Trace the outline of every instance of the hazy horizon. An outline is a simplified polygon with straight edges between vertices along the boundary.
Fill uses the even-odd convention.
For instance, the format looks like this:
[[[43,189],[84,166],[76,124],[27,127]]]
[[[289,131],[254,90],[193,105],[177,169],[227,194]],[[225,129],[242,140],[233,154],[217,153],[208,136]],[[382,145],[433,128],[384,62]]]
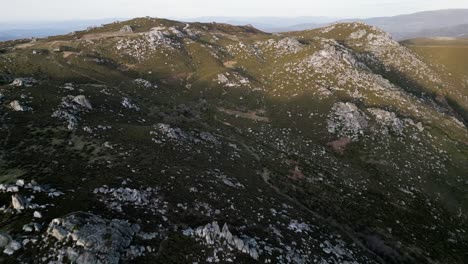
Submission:
[[[195,1],[187,0],[162,1],[140,0],[136,1],[124,0],[113,1],[109,0],[96,1],[86,0],[79,1],[49,0],[36,1],[32,0],[17,0],[2,4],[5,10],[9,10],[0,17],[0,23],[19,23],[89,20],[142,17],[146,16],[177,19],[189,19],[205,17],[231,17],[235,18],[256,17],[262,18],[267,17],[282,17],[286,18],[301,17],[327,17],[344,19],[349,18],[366,18],[398,15],[419,12],[446,9],[468,9],[468,1],[464,0],[443,1],[439,0],[385,0],[377,2],[370,0],[358,0],[354,1],[338,0],[319,1],[291,0],[287,2],[259,0],[255,1],[239,0],[235,2],[208,0]]]

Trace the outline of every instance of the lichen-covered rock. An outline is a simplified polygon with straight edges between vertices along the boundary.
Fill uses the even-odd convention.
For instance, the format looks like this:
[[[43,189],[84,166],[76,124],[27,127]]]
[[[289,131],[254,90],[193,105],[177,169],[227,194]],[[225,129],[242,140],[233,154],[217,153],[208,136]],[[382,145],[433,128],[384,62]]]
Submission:
[[[53,237],[59,241],[67,239],[71,240],[72,244],[71,248],[65,250],[63,244],[57,244],[56,252],[61,252],[67,256],[69,260],[75,263],[108,263],[113,264],[119,263],[121,257],[124,252],[130,245],[135,234],[140,228],[136,225],[132,225],[126,221],[114,219],[108,220],[94,214],[81,212],[75,212],[64,217],[52,220],[47,230],[47,235]]]

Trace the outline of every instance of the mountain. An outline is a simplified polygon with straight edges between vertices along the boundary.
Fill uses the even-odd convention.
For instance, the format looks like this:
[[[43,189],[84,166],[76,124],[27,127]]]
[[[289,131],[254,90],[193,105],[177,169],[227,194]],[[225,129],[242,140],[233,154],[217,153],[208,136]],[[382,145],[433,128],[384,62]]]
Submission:
[[[266,32],[278,32],[285,31],[286,28],[295,27],[305,24],[311,25],[312,23],[316,27],[323,24],[330,23],[334,22],[338,20],[337,18],[325,17],[201,17],[197,18],[192,18],[186,19],[183,21],[192,22],[199,22],[212,23],[210,22],[224,23],[242,26],[247,25],[251,25],[257,28]]]
[[[460,24],[462,25],[458,25],[449,27],[430,29],[423,30],[419,32],[414,33],[410,33],[406,35],[403,35],[399,38],[404,39],[410,39],[415,37],[447,37],[464,38],[468,38],[468,24]]]
[[[418,51],[414,44],[395,42],[385,31],[360,23],[342,23],[307,31],[269,34],[250,26],[235,26],[218,23],[188,23],[152,18],[138,18],[65,35],[33,40],[0,42],[0,245],[5,253],[0,256],[1,263],[384,263],[467,263],[468,201],[466,193],[468,164],[468,85],[466,72],[453,72],[449,63]]]
[[[181,19],[187,22],[198,22],[209,23],[214,22],[242,26],[247,25],[251,25],[263,31],[272,33],[307,30],[323,27],[338,22],[361,22],[378,27],[390,33],[395,39],[400,40],[422,37],[433,37],[437,36],[446,37],[466,37],[468,30],[468,9],[451,9],[445,10],[429,11],[390,17],[382,17],[363,19],[347,19],[328,17],[313,16],[291,17],[232,17],[212,16]],[[68,33],[74,31],[86,29],[88,27],[109,23],[115,21],[122,20],[122,18],[110,18],[108,19],[67,21],[19,23],[4,23],[0,24],[0,40],[7,40],[36,37],[44,37]]]
[[[306,30],[326,26],[332,23],[340,22],[361,22],[378,27],[390,33],[395,39],[400,40],[422,37],[466,37],[468,32],[468,9],[453,9],[451,10],[443,10],[420,12],[412,14],[394,16],[390,17],[382,17],[363,19],[330,19],[329,21],[323,20],[304,20],[300,23],[292,24],[287,24],[279,21],[275,23],[272,21],[268,27],[260,28],[268,32],[282,32]],[[246,20],[244,25],[249,24]]]
[[[115,21],[122,20],[117,18],[110,18],[108,19],[86,20],[56,21],[42,22],[27,22],[15,23],[11,22],[7,23],[3,22],[0,25],[0,41],[27,38],[34,38],[51,36],[65,34],[72,32],[72,31],[83,30],[89,27],[98,26]]]
[[[432,37],[426,33],[436,30],[441,30],[445,28],[451,28],[465,24],[468,24],[468,9],[451,9],[447,10],[442,10],[422,12],[412,14],[395,16],[393,17],[387,17],[373,18],[362,20],[362,22],[379,27],[388,32],[397,39],[404,39],[420,37]],[[466,27],[464,27],[465,31],[466,33]]]

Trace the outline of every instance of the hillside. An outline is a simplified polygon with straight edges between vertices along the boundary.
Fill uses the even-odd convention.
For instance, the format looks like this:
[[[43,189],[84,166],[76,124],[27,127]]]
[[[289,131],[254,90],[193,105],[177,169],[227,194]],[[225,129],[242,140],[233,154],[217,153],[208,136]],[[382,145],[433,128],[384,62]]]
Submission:
[[[468,83],[454,77],[453,69],[396,42],[385,31],[360,23],[343,23],[308,31],[269,34],[252,27],[213,23],[185,23],[161,19],[139,18],[61,36],[0,43],[0,182],[0,246],[4,248],[1,263],[415,263],[467,263],[468,199],[466,191],[468,184]]]

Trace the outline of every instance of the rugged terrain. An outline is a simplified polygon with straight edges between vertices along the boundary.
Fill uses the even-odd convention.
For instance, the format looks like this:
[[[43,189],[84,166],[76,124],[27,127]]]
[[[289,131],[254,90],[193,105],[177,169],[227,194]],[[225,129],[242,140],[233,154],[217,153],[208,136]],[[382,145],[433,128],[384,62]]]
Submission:
[[[468,76],[393,41],[387,33],[361,23],[335,24],[321,29],[272,35],[250,27],[239,27],[222,24],[183,23],[151,18],[141,18],[60,36],[0,43],[0,182],[0,244],[4,253],[0,258],[3,263],[411,263],[467,263],[468,157]]]

